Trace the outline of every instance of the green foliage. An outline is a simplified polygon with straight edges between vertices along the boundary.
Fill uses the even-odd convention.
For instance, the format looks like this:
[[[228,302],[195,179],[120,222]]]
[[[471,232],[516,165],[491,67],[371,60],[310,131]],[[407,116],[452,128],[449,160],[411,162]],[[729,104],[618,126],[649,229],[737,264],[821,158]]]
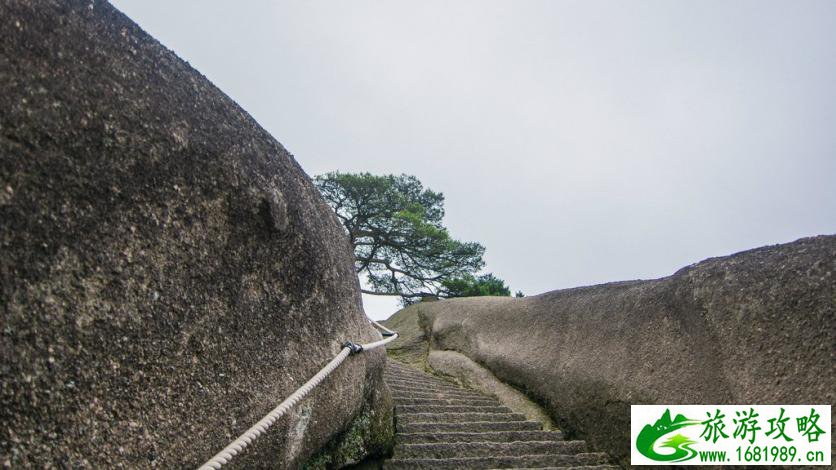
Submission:
[[[458,278],[446,280],[442,282],[447,297],[498,296],[510,296],[510,289],[505,285],[504,281],[490,273],[476,277],[469,275]]]
[[[442,223],[444,198],[442,194],[425,188],[416,177],[408,175],[388,175],[380,176],[363,173],[356,174],[333,172],[315,177],[315,183],[346,229],[355,252],[357,273],[366,275],[370,289],[362,292],[379,295],[399,295],[405,305],[426,296],[449,297],[448,289],[444,285],[444,281],[472,276],[484,266],[483,256],[485,249],[480,243],[460,241],[452,238]]]
[[[321,470],[339,468],[345,468],[366,458],[383,457],[391,454],[395,441],[394,419],[391,398],[382,398],[381,392],[375,392],[370,402],[366,402],[359,415],[353,419],[348,428],[330,441],[302,466],[302,470]]]
[[[515,297],[520,298],[525,297],[524,293],[520,290],[519,290],[515,293]]]

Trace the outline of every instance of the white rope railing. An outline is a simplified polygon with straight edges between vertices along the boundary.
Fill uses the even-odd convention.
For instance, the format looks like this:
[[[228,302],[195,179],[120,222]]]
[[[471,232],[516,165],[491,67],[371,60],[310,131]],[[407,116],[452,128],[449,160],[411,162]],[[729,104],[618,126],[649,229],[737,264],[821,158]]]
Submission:
[[[349,355],[375,349],[397,339],[399,334],[370,319],[369,321],[385,332],[384,339],[370,343],[364,344],[345,343],[339,353],[314,376],[254,425],[201,466],[198,470],[216,470],[228,463],[238,454],[257,438],[265,432],[281,417],[308,394],[343,362]]]

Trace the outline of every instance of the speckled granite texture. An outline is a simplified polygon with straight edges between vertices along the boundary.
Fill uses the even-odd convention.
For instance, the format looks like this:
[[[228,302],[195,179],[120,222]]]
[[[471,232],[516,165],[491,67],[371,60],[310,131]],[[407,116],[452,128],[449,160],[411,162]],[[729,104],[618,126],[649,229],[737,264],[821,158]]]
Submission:
[[[8,1],[0,3],[0,355],[0,467],[190,467],[202,463],[292,392],[338,352],[343,341],[367,342],[381,337],[364,320],[351,249],[338,222],[293,157],[236,104],[185,63],[104,1]],[[298,467],[370,409],[389,417],[392,403],[382,383],[383,351],[352,357],[307,400],[234,463],[242,467]]]

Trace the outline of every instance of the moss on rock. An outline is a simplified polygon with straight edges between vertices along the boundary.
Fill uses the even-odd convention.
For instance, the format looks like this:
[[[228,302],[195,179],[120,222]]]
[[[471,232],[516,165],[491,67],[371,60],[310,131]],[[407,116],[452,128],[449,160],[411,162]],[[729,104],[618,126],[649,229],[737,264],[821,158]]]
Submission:
[[[429,344],[427,334],[431,330],[431,326],[422,324],[420,320],[427,316],[426,302],[409,306],[397,312],[382,324],[399,333],[399,338],[387,346],[387,353],[389,357],[398,361],[431,373],[432,369],[427,365],[428,348]]]
[[[393,404],[390,392],[386,386],[382,384],[371,389],[372,395],[368,403],[352,421],[347,430],[333,439],[304,465],[303,469],[312,470],[336,469],[357,463],[368,458],[382,457],[391,455],[394,444],[395,434]]]

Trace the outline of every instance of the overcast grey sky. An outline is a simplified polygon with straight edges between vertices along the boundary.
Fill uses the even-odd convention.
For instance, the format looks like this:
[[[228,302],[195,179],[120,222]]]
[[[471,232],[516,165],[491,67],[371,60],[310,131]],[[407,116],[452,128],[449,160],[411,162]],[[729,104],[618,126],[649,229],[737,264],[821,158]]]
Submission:
[[[118,0],[114,4],[225,91],[277,138],[311,176],[332,170],[416,174],[428,187],[446,194],[447,224],[455,238],[479,241],[487,247],[487,268],[526,294],[617,280],[662,277],[698,260],[836,230],[836,1],[469,1],[222,1]],[[366,301],[366,312],[374,319],[386,318],[398,308],[394,299]]]

